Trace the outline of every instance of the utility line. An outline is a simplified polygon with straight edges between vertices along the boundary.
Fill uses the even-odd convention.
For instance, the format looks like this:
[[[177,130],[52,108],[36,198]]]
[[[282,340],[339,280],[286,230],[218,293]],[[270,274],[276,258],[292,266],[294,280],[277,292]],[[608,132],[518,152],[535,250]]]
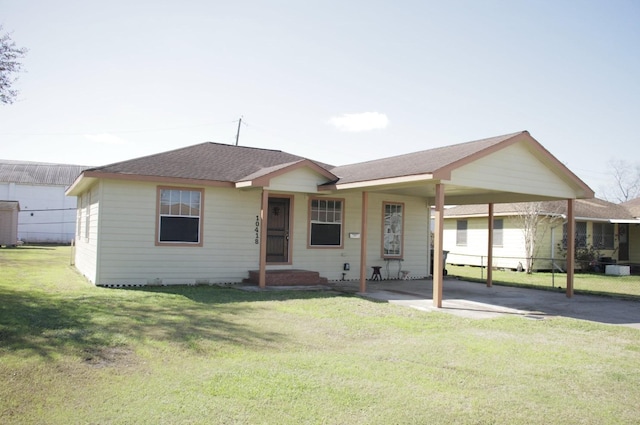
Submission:
[[[177,130],[204,127],[225,124],[237,121],[227,121],[205,124],[186,126],[165,128],[130,130],[116,130],[96,131],[74,132],[64,132],[42,133],[0,133],[3,136],[69,136],[76,135],[99,134],[105,133],[112,134],[128,134],[133,133],[156,132]]]

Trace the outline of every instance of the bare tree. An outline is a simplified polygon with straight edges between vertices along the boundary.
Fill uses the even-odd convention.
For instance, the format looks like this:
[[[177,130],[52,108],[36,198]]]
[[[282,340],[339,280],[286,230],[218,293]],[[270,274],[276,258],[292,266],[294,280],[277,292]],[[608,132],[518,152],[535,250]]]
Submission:
[[[513,205],[517,214],[517,219],[523,232],[525,248],[526,273],[533,273],[535,260],[538,255],[540,242],[545,236],[548,230],[562,221],[562,213],[563,209],[561,203],[554,201],[550,202],[529,202],[514,204]]]
[[[3,29],[0,25],[0,103],[7,104],[13,103],[17,95],[17,90],[11,88],[17,77],[13,76],[22,70],[22,65],[20,61],[25,55],[28,49],[24,48],[18,48],[12,39],[10,33],[2,33]]]
[[[640,196],[640,163],[634,163],[624,160],[611,160],[607,163],[614,181],[611,185],[603,190],[603,197],[610,202],[619,203],[634,199]]]

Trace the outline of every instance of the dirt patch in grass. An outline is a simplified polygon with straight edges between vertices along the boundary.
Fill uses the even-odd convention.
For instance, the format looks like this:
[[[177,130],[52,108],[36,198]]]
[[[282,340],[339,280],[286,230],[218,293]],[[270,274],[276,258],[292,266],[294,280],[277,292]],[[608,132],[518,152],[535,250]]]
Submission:
[[[136,357],[134,352],[131,348],[125,347],[88,347],[83,350],[83,362],[88,365],[95,368],[112,367],[128,367],[134,365],[136,362]]]

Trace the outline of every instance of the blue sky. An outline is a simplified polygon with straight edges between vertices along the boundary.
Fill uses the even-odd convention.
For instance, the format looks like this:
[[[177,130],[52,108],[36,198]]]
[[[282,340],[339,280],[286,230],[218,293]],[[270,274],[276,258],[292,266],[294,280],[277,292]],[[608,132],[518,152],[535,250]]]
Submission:
[[[437,1],[180,1],[62,1],[0,0],[0,22],[18,45],[30,48],[15,88],[21,90],[16,104],[0,106],[0,158],[93,165],[100,165],[208,141],[234,144],[238,120],[242,115],[240,145],[282,150],[330,164],[340,165],[526,130],[598,193],[612,180],[606,164],[611,160],[640,161],[640,140],[636,126],[640,120],[640,4],[637,0]]]

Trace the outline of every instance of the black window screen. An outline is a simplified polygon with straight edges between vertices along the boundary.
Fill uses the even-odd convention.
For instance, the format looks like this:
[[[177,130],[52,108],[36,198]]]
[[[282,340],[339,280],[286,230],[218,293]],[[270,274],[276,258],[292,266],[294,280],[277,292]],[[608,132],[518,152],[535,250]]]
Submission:
[[[199,243],[199,218],[187,217],[162,216],[160,224],[160,242],[186,242]]]
[[[311,223],[311,245],[316,246],[340,246],[341,242],[341,224],[329,224]]]

